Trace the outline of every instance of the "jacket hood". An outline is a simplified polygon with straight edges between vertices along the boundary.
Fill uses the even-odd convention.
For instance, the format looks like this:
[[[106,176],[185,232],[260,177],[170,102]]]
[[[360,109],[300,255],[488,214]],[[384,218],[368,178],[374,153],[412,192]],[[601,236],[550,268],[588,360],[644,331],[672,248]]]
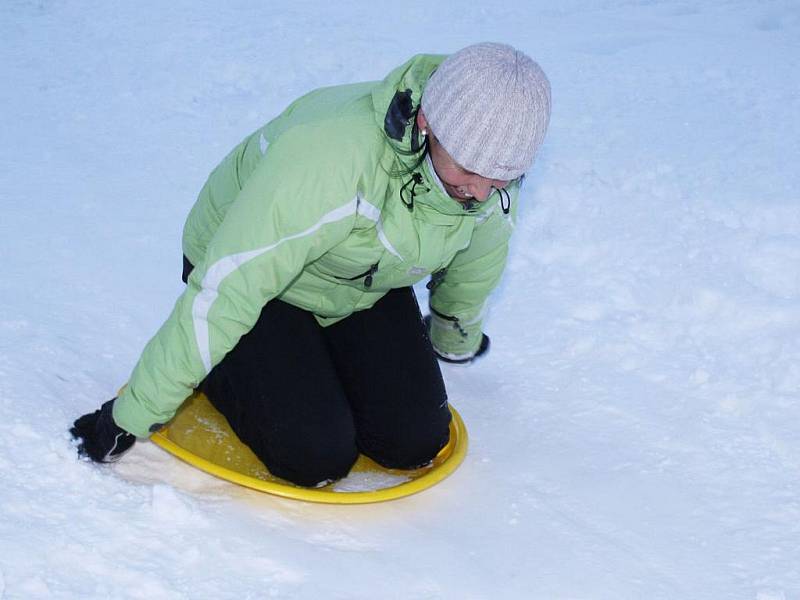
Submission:
[[[409,169],[420,159],[416,151],[419,138],[415,120],[427,80],[448,55],[419,54],[393,70],[372,90],[374,116],[378,126],[386,137],[387,142],[393,148],[399,169]],[[488,210],[498,199],[493,197],[485,202],[475,203],[471,208],[467,208],[441,190],[435,182],[434,175],[424,160],[414,171],[422,175],[422,184],[415,186],[410,180],[414,177],[412,172],[402,176],[402,181],[409,184],[408,189],[413,191],[413,202],[426,205],[441,214],[457,216],[475,216]]]
[[[420,104],[422,92],[430,76],[446,57],[446,55],[419,54],[393,70],[374,88],[372,95],[375,117],[378,125],[399,150],[410,150],[413,119]]]

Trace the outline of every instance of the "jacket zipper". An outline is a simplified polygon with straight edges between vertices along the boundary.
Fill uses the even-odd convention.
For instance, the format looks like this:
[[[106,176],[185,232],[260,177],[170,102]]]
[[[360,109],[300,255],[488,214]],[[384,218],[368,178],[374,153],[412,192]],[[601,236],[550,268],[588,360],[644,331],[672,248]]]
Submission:
[[[373,275],[377,272],[378,268],[378,263],[375,263],[365,272],[353,277],[344,277],[334,276],[338,279],[348,281],[354,281],[364,277],[364,284],[366,288],[370,288],[372,284],[373,280]]]
[[[454,330],[458,331],[462,338],[466,338],[468,335],[464,328],[461,325],[460,321],[457,317],[453,316],[446,315],[432,308],[431,307],[431,312],[443,320],[451,322]]]
[[[431,274],[429,282],[426,284],[426,288],[431,291],[430,292],[431,297],[435,292],[438,287],[443,281],[446,274],[447,268],[443,268],[436,271]]]

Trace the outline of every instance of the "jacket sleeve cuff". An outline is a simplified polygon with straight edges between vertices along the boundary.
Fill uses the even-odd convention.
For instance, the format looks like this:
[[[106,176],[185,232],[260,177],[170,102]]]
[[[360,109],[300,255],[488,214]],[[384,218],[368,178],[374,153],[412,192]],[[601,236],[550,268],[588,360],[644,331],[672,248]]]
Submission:
[[[146,403],[139,402],[131,392],[130,386],[126,386],[114,403],[112,415],[115,423],[124,430],[140,438],[146,438],[163,426],[167,420],[164,416],[148,409]]]
[[[468,360],[475,356],[480,346],[482,338],[481,323],[480,319],[472,323],[466,324],[455,317],[449,317],[432,310],[430,329],[430,337],[434,350],[443,358],[456,362]]]

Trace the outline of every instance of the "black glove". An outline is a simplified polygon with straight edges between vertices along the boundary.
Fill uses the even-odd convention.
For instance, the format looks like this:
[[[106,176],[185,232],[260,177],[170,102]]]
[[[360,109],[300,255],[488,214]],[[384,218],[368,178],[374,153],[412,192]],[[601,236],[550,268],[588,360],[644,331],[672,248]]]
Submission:
[[[80,456],[87,456],[95,462],[112,462],[117,460],[132,447],[136,439],[135,436],[118,427],[113,419],[112,411],[115,398],[104,403],[100,409],[77,419],[70,431],[71,435],[79,442],[77,449]]]
[[[478,349],[475,354],[470,357],[459,359],[455,359],[449,358],[438,353],[435,347],[433,347],[434,353],[439,360],[453,364],[464,364],[469,363],[488,352],[490,345],[490,339],[486,334],[482,333],[482,338]],[[430,336],[431,319],[431,315],[426,315],[423,320],[427,332]]]

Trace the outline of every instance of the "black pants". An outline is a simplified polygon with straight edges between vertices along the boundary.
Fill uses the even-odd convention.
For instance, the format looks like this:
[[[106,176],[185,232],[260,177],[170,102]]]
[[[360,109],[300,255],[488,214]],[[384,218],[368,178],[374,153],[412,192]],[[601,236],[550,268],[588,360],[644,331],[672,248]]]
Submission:
[[[330,327],[320,327],[312,314],[275,299],[263,308],[257,324],[211,372],[201,387],[242,441],[248,445],[274,475],[307,487],[346,476],[360,452],[386,467],[404,469],[417,467],[430,462],[449,439],[450,413],[441,373],[421,319],[412,287],[392,290],[371,309],[355,313]]]

